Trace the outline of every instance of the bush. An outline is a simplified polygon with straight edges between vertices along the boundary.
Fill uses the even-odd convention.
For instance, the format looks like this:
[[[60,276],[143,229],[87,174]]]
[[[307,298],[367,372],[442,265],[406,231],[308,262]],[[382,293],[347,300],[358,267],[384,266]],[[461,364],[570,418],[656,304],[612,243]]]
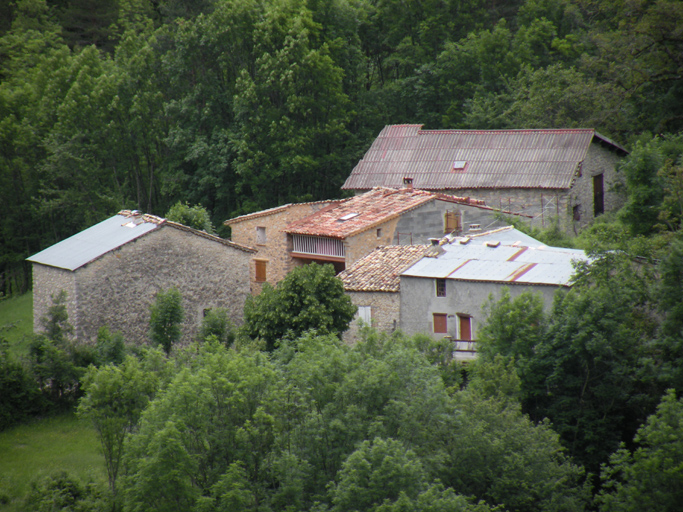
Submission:
[[[37,384],[25,367],[8,354],[8,343],[0,338],[0,431],[22,421],[40,410],[40,395]]]
[[[37,481],[32,482],[30,490],[25,501],[25,509],[34,512],[54,512],[58,511],[71,512],[98,512],[106,509],[107,500],[103,492],[93,483],[84,483],[63,471]]]

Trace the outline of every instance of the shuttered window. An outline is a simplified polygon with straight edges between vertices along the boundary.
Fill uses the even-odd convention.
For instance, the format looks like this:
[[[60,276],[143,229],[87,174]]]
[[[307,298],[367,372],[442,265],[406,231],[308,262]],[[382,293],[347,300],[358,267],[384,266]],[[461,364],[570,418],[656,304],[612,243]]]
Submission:
[[[267,275],[267,261],[263,260],[255,260],[255,278],[256,282],[265,282]]]
[[[358,318],[363,321],[366,325],[371,325],[371,306],[358,306]]]
[[[448,332],[447,327],[447,314],[437,313],[433,313],[433,323],[434,333],[441,333],[445,334]]]
[[[445,215],[445,222],[444,233],[450,233],[454,231],[461,231],[461,217],[460,212],[452,211],[448,211]]]
[[[471,321],[471,317],[463,315],[458,315],[459,323],[459,340],[471,340],[472,338]]]

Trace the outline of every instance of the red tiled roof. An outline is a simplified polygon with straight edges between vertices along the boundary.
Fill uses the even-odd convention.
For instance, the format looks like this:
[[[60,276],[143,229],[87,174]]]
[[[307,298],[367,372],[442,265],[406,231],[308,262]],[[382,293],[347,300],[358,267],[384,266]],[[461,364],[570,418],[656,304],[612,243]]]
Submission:
[[[302,219],[288,224],[284,231],[288,233],[316,236],[323,236],[341,239],[354,235],[378,225],[426,203],[437,199],[447,201],[468,204],[474,206],[486,208],[483,201],[439,194],[421,190],[405,189],[400,190],[378,187],[366,193],[354,197],[339,203],[330,205]]]
[[[427,247],[426,245],[412,245],[400,246],[382,246],[356,262],[349,268],[340,273],[337,277],[341,279],[346,291],[387,292],[398,292],[400,283],[400,273],[414,263],[423,256]]]
[[[475,188],[521,188],[566,189],[571,187],[580,162],[584,160],[590,144],[595,141],[621,154],[627,154],[625,149],[591,129],[495,130],[422,130],[420,125],[391,125],[385,127],[343,185],[342,189],[365,190],[378,186],[399,188],[405,177],[413,178],[413,187],[426,190],[451,190]],[[456,161],[464,170],[453,170]]]

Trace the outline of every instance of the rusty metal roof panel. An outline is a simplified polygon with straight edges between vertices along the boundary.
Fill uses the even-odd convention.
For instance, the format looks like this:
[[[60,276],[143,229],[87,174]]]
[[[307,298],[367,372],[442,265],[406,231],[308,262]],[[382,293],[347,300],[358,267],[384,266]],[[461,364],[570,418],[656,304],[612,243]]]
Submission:
[[[594,137],[601,143],[621,152],[626,151],[591,129],[470,131],[464,130],[422,130],[420,125],[386,126],[353,171],[342,188],[364,190],[379,186],[399,188],[404,177],[413,177],[414,187],[429,190],[440,190],[474,188],[526,188],[565,189],[571,186],[579,164],[583,160]],[[466,162],[465,170],[453,171],[453,162]]]
[[[73,271],[91,262],[105,254],[158,228],[160,224],[159,222],[146,222],[139,218],[135,220],[134,218],[119,214],[101,222],[54,245],[30,257],[28,261]]]

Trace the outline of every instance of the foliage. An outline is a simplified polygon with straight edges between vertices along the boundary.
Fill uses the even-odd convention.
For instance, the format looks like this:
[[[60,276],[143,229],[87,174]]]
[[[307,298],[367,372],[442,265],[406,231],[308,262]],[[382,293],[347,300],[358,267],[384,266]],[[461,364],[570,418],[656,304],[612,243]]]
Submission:
[[[213,308],[206,313],[202,321],[197,337],[198,341],[207,341],[211,339],[218,341],[228,347],[234,343],[236,336],[235,328],[228,316],[227,310],[220,308]]]
[[[78,408],[78,414],[92,422],[100,441],[105,461],[111,491],[116,497],[116,483],[123,455],[124,439],[137,426],[140,415],[158,387],[157,376],[152,372],[145,372],[136,358],[129,356],[120,366],[106,365],[98,368],[91,366],[83,380],[84,395],[80,401]]]
[[[182,303],[182,297],[179,291],[175,288],[171,288],[166,291],[159,291],[156,295],[154,303],[150,306],[150,337],[151,341],[154,346],[161,346],[168,355],[173,345],[179,341],[181,336],[181,325],[184,319],[184,311]]]
[[[265,340],[269,351],[277,347],[282,339],[295,339],[312,328],[320,334],[332,334],[339,335],[348,328],[356,309],[349,298],[344,292],[342,282],[335,277],[332,265],[309,264],[296,268],[277,284],[275,288],[266,283],[258,296],[247,298],[244,310],[244,330],[248,336]]]
[[[120,332],[111,333],[107,326],[102,326],[98,331],[95,348],[96,357],[98,365],[112,364],[117,365],[122,363],[126,354],[126,348],[123,336]]]
[[[83,483],[66,472],[62,471],[38,481],[32,483],[32,487],[26,498],[25,505],[26,509],[38,512],[68,511],[89,512],[97,512],[103,510],[107,503],[106,498],[99,488],[93,483]]]
[[[165,216],[168,220],[176,222],[210,234],[216,234],[208,211],[200,205],[190,206],[186,203],[178,202],[169,209]]]
[[[602,477],[604,481],[603,489],[598,498],[601,511],[628,511],[645,510],[673,511],[680,509],[681,491],[681,460],[683,460],[683,401],[677,400],[674,392],[670,389],[663,398],[656,411],[638,431],[635,437],[636,449],[631,452],[622,447],[610,457],[610,464],[603,467]]]
[[[22,364],[10,355],[7,342],[0,337],[0,431],[25,420],[41,410],[40,394],[37,384],[30,371]]]

